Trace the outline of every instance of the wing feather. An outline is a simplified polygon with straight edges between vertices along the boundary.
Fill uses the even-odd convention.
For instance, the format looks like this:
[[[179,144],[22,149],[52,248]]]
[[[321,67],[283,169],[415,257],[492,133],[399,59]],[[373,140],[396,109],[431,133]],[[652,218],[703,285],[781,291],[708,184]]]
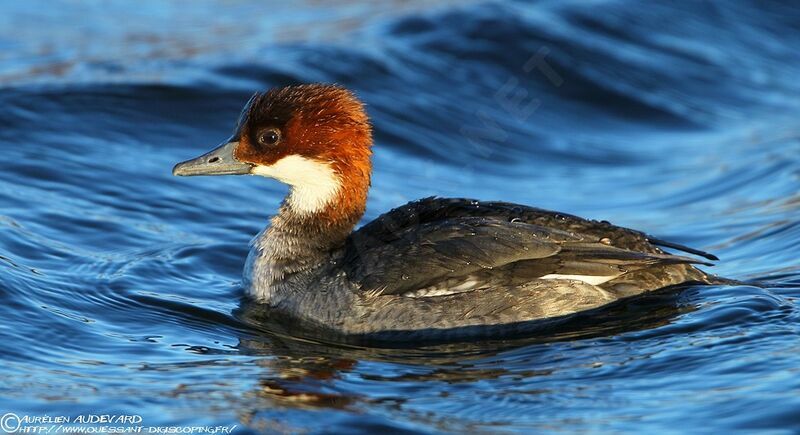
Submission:
[[[487,287],[494,283],[524,282],[536,279],[576,279],[583,276],[588,283],[601,283],[631,271],[678,264],[713,264],[692,258],[665,253],[649,241],[710,259],[717,258],[701,251],[651,238],[640,232],[616,226],[604,221],[592,221],[570,215],[502,202],[483,202],[461,199],[426,198],[393,210],[358,230],[348,240],[344,262],[349,278],[371,294],[395,294],[436,295],[447,294],[445,286],[453,284],[453,291],[469,291]]]

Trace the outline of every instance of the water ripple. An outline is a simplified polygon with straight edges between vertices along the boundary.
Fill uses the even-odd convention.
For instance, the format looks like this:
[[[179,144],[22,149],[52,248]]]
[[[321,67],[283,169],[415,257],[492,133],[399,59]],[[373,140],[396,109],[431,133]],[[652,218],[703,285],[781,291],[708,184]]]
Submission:
[[[0,173],[0,300],[4,409],[32,413],[126,412],[143,415],[147,424],[238,424],[251,431],[298,432],[317,429],[321,420],[331,432],[649,432],[687,430],[779,430],[798,426],[800,302],[799,229],[800,167],[797,7],[782,2],[669,3],[640,6],[616,0],[593,2],[398,2],[390,13],[356,0],[297,13],[295,7],[201,0],[196,7],[175,9],[160,2],[108,2],[103,8],[52,1],[34,26],[21,2],[0,6],[0,48],[0,143],[4,170]],[[170,167],[227,137],[241,106],[255,89],[307,81],[335,81],[354,89],[366,102],[375,126],[375,175],[366,218],[409,200],[431,195],[476,197],[520,202],[608,220],[717,253],[723,259],[712,271],[750,284],[673,289],[632,299],[531,336],[482,342],[376,347],[317,338],[243,300],[240,279],[248,242],[276,210],[286,187],[256,178],[175,179]],[[125,25],[106,26],[108,15],[132,16]]]

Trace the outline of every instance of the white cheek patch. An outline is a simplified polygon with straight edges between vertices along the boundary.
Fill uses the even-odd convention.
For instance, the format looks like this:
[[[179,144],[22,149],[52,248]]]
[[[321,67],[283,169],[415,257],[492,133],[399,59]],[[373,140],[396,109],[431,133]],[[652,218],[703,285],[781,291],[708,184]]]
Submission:
[[[291,191],[287,200],[292,209],[301,213],[312,213],[322,210],[334,200],[341,187],[341,182],[338,176],[329,163],[290,154],[271,165],[256,165],[250,173],[257,175],[273,178],[291,186]]]

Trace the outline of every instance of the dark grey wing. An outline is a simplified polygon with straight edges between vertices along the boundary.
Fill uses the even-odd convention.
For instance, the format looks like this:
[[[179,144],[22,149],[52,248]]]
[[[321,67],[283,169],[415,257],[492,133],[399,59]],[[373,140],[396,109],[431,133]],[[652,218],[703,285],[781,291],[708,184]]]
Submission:
[[[632,271],[673,264],[707,263],[691,258],[667,254],[649,242],[644,233],[612,225],[604,221],[595,221],[520,205],[500,202],[484,202],[462,199],[426,198],[392,210],[353,233],[348,240],[343,264],[351,280],[361,285],[362,290],[384,294],[404,294],[431,287],[444,288],[464,282],[472,282],[472,288],[463,290],[491,287],[495,281],[504,284],[528,280],[579,277],[589,283],[601,283]]]
[[[565,239],[571,238],[566,234],[556,234],[544,228],[519,222],[507,222],[491,218],[479,217],[459,217],[400,229],[390,237],[380,233],[375,237],[384,236],[384,242],[378,244],[367,232],[357,231],[348,244],[345,265],[349,278],[360,284],[363,290],[389,294],[400,294],[421,289],[451,278],[468,275],[477,271],[495,269],[514,262],[548,257],[557,254],[562,248],[550,238]]]
[[[375,244],[385,243],[394,239],[403,231],[428,222],[433,222],[451,218],[471,216],[476,217],[490,217],[496,219],[510,221],[514,220],[547,228],[574,233],[626,250],[651,253],[664,253],[658,246],[674,249],[715,261],[719,259],[713,254],[678,244],[658,239],[639,231],[617,226],[605,221],[591,220],[568,214],[511,203],[496,201],[479,201],[470,199],[430,197],[411,202],[386,213],[363,227],[358,231],[370,235],[365,238]]]
[[[645,253],[625,250],[587,239],[581,235],[516,221],[506,221],[484,217],[457,217],[419,225],[410,230],[405,228],[395,233],[396,239],[383,243],[358,243],[356,238],[349,244],[345,266],[349,277],[365,291],[377,294],[401,294],[434,295],[448,292],[448,287],[455,287],[459,292],[491,287],[494,281],[507,285],[515,281],[520,283],[536,279],[581,277],[588,282],[609,280],[628,272],[656,265],[697,262],[690,258],[658,253]],[[428,288],[430,293],[418,292]]]

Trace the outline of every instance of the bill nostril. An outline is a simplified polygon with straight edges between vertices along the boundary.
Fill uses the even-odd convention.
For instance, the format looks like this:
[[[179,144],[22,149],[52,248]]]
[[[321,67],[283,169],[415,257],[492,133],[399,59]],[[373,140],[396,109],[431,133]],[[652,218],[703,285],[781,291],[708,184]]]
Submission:
[[[221,159],[218,157],[213,157],[209,159],[208,158],[208,163],[214,163],[219,161]]]

